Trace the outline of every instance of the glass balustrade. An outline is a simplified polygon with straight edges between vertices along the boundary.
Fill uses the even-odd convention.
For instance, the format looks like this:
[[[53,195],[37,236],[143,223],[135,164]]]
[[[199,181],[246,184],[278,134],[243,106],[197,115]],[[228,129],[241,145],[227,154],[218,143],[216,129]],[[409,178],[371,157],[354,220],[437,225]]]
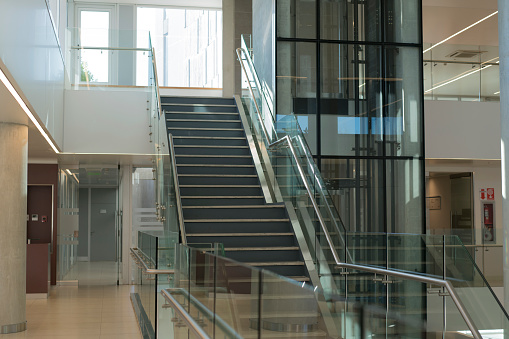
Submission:
[[[500,101],[498,46],[461,45],[449,44],[442,44],[435,47],[430,44],[425,44],[423,59],[424,99],[430,100],[473,101]]]
[[[260,154],[266,152],[267,156],[260,155],[268,181],[275,188],[275,201],[285,201],[293,207],[320,277],[320,283],[345,296],[367,292],[358,297],[358,302],[379,304],[383,307],[390,305],[402,308],[404,314],[419,313],[422,320],[427,310],[428,289],[433,288],[433,284],[423,282],[435,279],[442,289],[438,294],[442,299],[442,306],[448,304],[450,309],[456,308],[452,313],[464,315],[470,314],[472,322],[480,329],[495,332],[505,328],[508,316],[467,250],[457,236],[373,233],[348,233],[327,191],[295,116],[278,112],[274,115],[271,109],[273,105],[269,95],[264,92],[252,63],[250,52],[243,37],[241,50],[237,51],[244,73],[244,88],[242,98],[242,107],[249,122],[249,127],[256,140]],[[480,315],[488,308],[474,309],[476,294],[482,295],[484,306],[493,308],[497,316],[490,321]],[[387,278],[390,273],[400,277],[399,272],[417,277],[417,281],[410,281],[399,284],[393,284],[396,280]],[[462,317],[461,321],[451,322],[442,319],[445,325],[442,330],[457,329],[464,328],[466,323]],[[337,269],[343,264],[354,264],[362,267],[357,274],[351,275],[351,269]],[[458,290],[456,300],[447,294],[446,285]],[[385,277],[371,277],[369,267],[377,268]],[[460,302],[465,304],[459,312]],[[386,286],[379,286],[382,281]]]

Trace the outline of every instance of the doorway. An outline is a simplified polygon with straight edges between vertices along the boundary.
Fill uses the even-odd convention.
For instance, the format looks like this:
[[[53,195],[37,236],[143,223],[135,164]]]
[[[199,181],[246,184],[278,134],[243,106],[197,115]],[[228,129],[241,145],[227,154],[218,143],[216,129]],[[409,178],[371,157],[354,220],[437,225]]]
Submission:
[[[79,208],[78,259],[78,280],[80,285],[105,285],[118,284],[121,264],[118,254],[120,229],[119,219],[119,173],[118,168],[80,168]]]
[[[430,172],[427,181],[426,190],[427,228],[429,233],[443,235],[455,235],[459,237],[463,244],[468,245],[475,244],[475,237],[473,217],[473,174],[470,172],[452,173],[438,172]]]

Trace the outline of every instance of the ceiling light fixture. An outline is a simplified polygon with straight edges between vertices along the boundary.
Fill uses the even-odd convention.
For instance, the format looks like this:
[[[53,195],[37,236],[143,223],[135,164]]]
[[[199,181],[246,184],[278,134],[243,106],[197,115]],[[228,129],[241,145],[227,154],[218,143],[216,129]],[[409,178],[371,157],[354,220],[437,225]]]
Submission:
[[[16,101],[17,101],[19,105],[39,131],[49,144],[56,153],[60,153],[60,152],[49,136],[32,113],[21,97],[11,83],[0,68],[0,80],[8,90]]]
[[[443,40],[423,51],[423,54],[440,45],[447,41],[464,32],[469,29],[486,20],[499,13],[496,11],[487,16],[471,25],[461,30],[454,34]]]

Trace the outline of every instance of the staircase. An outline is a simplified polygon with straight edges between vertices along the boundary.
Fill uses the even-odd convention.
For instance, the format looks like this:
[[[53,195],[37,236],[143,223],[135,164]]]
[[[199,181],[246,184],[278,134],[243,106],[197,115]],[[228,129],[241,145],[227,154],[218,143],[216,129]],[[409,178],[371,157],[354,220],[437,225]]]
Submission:
[[[202,98],[162,97],[161,102],[167,121],[168,132],[173,135],[178,176],[186,235],[188,244],[197,246],[223,243],[226,257],[277,273],[299,281],[308,281],[307,273],[285,206],[281,204],[266,204],[252,158],[245,133],[234,100],[226,98]]]

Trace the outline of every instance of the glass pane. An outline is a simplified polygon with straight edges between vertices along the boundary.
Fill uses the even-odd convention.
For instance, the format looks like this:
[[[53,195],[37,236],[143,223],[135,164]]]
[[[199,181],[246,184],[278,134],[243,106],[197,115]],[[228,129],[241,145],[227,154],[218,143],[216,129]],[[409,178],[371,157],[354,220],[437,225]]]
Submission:
[[[415,66],[420,62],[419,48],[399,47],[387,47],[385,51],[386,64],[385,85],[385,100],[384,104],[385,110],[383,121],[380,121],[380,125],[386,140],[386,155],[391,156],[412,156],[417,157],[422,155],[422,102],[422,85],[421,81],[420,68]]]
[[[222,12],[215,10],[204,10],[169,8],[157,8],[137,7],[137,23],[138,47],[145,48],[147,44],[147,33],[150,32],[151,41],[156,53],[157,66],[159,85],[173,87],[195,87],[222,88]],[[139,64],[137,68],[143,71]]]
[[[387,212],[387,232],[394,233],[409,233],[420,234],[424,232],[423,207],[423,203],[424,195],[421,178],[422,178],[422,162],[417,159],[403,159],[401,160],[386,160],[386,167],[385,171],[386,175],[385,209]],[[404,182],[401,178],[405,178]]]
[[[384,2],[385,6],[385,22],[384,26],[385,32],[385,40],[390,42],[413,43],[420,43],[420,34],[421,24],[420,20],[421,14],[421,2],[418,0],[391,0]]]
[[[382,155],[381,142],[382,134],[378,126],[382,115],[381,94],[381,51],[379,47],[375,46],[321,44],[321,87],[322,97],[320,102],[322,155],[346,155],[369,156]]]
[[[109,34],[110,12],[106,11],[80,11],[80,26],[78,46],[85,47],[109,47]],[[83,82],[108,82],[109,76],[109,50],[81,50],[81,75],[80,80]]]
[[[276,21],[277,25],[277,37],[294,38],[312,38],[316,37],[316,0],[280,0],[276,2],[276,9],[277,17]]]
[[[321,39],[359,41],[381,41],[381,36],[380,18],[381,8],[380,1],[367,1],[363,2],[344,0],[320,0],[320,31]]]
[[[312,152],[316,153],[316,49],[315,44],[308,43],[278,42],[277,47],[278,51],[276,84],[277,88],[277,109],[278,115],[296,114],[307,142],[310,147]]]

